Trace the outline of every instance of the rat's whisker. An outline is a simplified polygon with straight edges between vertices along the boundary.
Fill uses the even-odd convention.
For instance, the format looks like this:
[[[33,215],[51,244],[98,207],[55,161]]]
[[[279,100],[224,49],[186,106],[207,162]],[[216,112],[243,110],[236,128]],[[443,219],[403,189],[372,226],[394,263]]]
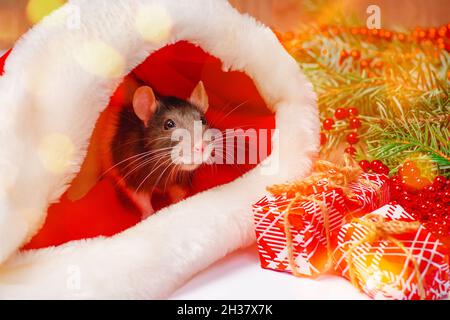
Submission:
[[[166,165],[166,167],[159,176],[154,185],[154,186],[158,185],[159,182],[165,172],[171,165],[171,163],[172,159],[168,159],[160,164],[160,165],[149,173],[146,177],[140,184],[137,188],[135,192],[138,193],[140,189],[148,179],[153,173],[155,171],[161,167],[162,165]]]
[[[131,164],[132,164],[141,160],[146,157],[156,153],[162,150],[166,149],[167,148],[164,148],[162,149],[154,150],[141,153],[127,158],[119,162],[105,171],[100,177],[100,179],[102,178],[109,172],[115,168],[128,161],[135,159]],[[167,149],[171,149],[172,148],[168,148]],[[128,166],[124,168],[126,169]]]
[[[169,154],[167,153],[161,153],[159,154],[154,156],[149,159],[146,159],[140,163],[140,164],[135,167],[124,176],[124,178],[128,177],[130,175],[134,172],[145,166],[150,163],[155,162],[155,165],[162,159],[166,158]]]
[[[128,145],[137,143],[138,142],[144,141],[148,143],[152,143],[158,141],[166,139],[166,137],[160,137],[149,141],[147,137],[145,138],[141,138],[133,140],[127,140],[127,142],[126,143],[122,143],[118,145],[114,148],[111,148],[111,150],[116,151],[121,149]]]
[[[214,123],[214,126],[218,126],[230,115],[242,106],[249,102],[249,100],[248,100],[241,103],[235,107],[230,111],[219,119],[219,121]]]

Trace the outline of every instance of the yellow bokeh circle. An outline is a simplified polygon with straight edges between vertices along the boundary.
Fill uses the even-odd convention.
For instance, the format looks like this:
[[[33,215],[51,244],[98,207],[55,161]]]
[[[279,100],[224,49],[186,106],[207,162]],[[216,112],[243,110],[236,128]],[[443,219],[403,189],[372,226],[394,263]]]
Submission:
[[[125,65],[125,60],[117,50],[104,42],[97,40],[90,40],[80,45],[79,51],[76,54],[76,59],[79,64],[85,71],[98,76],[106,78],[116,78],[121,76],[124,71]]]
[[[62,0],[29,0],[26,9],[26,13],[29,21],[34,24],[38,22],[53,11],[58,8],[65,4],[66,1]]]
[[[173,22],[171,17],[166,8],[160,5],[153,5],[141,6],[137,12],[135,22],[135,26],[140,35],[146,40],[154,43],[158,43],[166,40],[170,37],[173,26]]]
[[[43,137],[40,142],[38,148],[38,154],[41,161],[46,170],[52,173],[62,173],[67,169],[71,162],[75,151],[75,147],[73,143],[69,137],[63,134],[59,133],[52,133]]]

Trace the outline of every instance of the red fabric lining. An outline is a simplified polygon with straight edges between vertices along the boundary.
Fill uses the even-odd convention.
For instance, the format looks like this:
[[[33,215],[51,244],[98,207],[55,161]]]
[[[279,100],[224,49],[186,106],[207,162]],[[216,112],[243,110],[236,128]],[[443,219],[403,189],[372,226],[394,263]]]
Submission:
[[[0,76],[3,75],[4,70],[4,66],[7,59],[12,50],[11,48],[10,50],[8,50],[5,54],[0,57]]]
[[[242,72],[222,72],[220,60],[208,54],[198,47],[186,42],[178,42],[154,53],[128,76],[124,80],[111,99],[109,107],[119,108],[130,101],[135,88],[139,85],[145,83],[162,95],[171,95],[185,99],[201,79],[204,83],[210,100],[210,107],[207,117],[212,126],[221,130],[239,127],[261,129],[273,129],[275,125],[274,116],[267,108],[251,79]],[[50,206],[44,227],[25,248],[39,248],[62,244],[69,241],[100,236],[111,236],[136,224],[140,219],[140,215],[124,196],[117,191],[110,179],[103,179],[82,199],[72,203],[63,196],[58,204]],[[195,172],[191,195],[218,185],[232,181],[255,166],[253,165],[219,165],[214,169],[208,166],[202,167]],[[159,197],[155,203],[156,209],[171,204],[163,197]],[[0,61],[1,73],[6,55]],[[234,108],[242,103],[242,107]]]

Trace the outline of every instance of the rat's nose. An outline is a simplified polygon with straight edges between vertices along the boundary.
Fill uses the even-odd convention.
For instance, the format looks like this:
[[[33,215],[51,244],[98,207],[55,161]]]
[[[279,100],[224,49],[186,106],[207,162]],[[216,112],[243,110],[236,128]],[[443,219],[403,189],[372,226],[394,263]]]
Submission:
[[[194,147],[194,151],[199,153],[203,153],[204,151],[204,144],[202,143],[200,144],[199,144]]]

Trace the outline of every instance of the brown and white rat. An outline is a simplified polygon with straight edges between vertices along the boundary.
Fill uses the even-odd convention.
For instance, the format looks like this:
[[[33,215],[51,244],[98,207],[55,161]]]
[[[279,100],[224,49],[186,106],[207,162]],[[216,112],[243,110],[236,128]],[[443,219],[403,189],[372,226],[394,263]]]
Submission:
[[[108,110],[103,113],[94,132],[88,154],[78,177],[72,185],[72,190],[69,190],[69,199],[78,199],[90,189],[99,175],[111,177],[136,204],[140,209],[145,219],[154,212],[151,201],[152,194],[156,191],[168,194],[174,203],[185,197],[193,172],[203,163],[207,162],[210,158],[207,144],[204,138],[204,134],[208,128],[205,114],[209,106],[208,99],[203,83],[199,82],[188,99],[184,100],[173,97],[165,97],[156,95],[150,86],[141,86],[135,91],[132,104],[115,111]],[[178,133],[186,133],[190,139],[174,139]],[[101,163],[101,169],[94,169],[97,163]],[[85,181],[77,184],[77,179]]]

